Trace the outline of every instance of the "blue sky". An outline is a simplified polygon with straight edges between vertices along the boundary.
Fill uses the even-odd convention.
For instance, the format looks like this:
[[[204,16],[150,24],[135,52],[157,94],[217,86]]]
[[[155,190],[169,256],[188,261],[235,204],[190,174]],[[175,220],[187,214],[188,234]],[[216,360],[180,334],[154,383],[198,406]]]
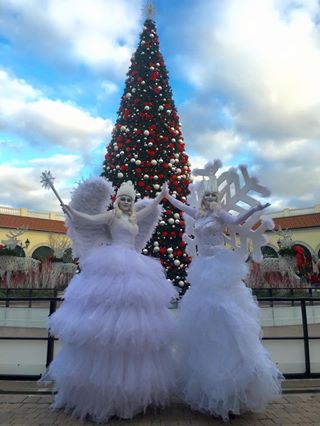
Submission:
[[[225,167],[246,163],[252,173],[271,189],[272,209],[309,207],[320,203],[319,177],[320,173],[320,84],[320,55],[319,2],[314,0],[201,0],[158,0],[156,18],[161,50],[166,63],[192,167],[203,165],[209,159],[221,158]],[[58,210],[58,205],[53,195],[41,188],[39,177],[42,170],[50,169],[56,177],[56,185],[66,202],[75,182],[87,177],[100,174],[106,146],[109,142],[132,53],[136,49],[144,18],[142,10],[144,2],[140,0],[0,0],[0,205],[38,210]]]

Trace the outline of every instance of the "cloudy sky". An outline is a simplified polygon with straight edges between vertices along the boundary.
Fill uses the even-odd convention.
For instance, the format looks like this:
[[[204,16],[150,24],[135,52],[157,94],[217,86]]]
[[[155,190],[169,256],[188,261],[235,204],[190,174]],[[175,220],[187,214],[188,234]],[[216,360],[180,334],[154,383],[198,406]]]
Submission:
[[[250,171],[272,190],[271,202],[273,209],[310,207],[320,202],[320,8],[318,0],[156,0],[156,18],[161,50],[170,74],[170,82],[182,124],[187,150],[193,167],[204,164],[207,159],[221,158],[225,166],[248,165]],[[131,57],[137,46],[144,19],[143,0],[0,0],[0,206],[25,207],[35,210],[57,210],[59,206],[53,195],[40,187],[39,176],[42,170],[50,169],[56,177],[56,185],[66,202],[73,184],[83,178],[100,174],[106,146],[109,142]]]

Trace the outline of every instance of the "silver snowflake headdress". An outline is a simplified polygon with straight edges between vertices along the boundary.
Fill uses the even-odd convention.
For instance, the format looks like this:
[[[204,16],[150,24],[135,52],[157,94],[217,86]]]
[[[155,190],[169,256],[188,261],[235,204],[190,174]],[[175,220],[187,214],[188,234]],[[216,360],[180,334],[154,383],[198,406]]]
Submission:
[[[221,160],[215,160],[209,162],[205,165],[203,169],[197,168],[192,171],[193,175],[196,176],[202,177],[202,180],[194,183],[190,188],[194,199],[192,204],[197,207],[199,207],[201,200],[203,196],[206,192],[213,192],[218,193],[219,191],[218,179],[216,176],[217,171],[219,170],[222,165]]]

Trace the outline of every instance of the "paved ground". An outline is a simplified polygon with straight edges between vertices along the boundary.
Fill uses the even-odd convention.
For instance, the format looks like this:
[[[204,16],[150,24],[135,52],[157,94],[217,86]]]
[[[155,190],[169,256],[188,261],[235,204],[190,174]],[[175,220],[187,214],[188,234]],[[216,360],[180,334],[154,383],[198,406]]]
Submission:
[[[320,426],[320,393],[304,393],[302,394],[286,394],[273,403],[269,404],[265,412],[261,414],[245,414],[231,421],[232,426],[240,426],[252,425],[261,426],[284,425],[299,425],[303,426],[314,425]],[[10,426],[75,425],[94,425],[89,421],[81,422],[60,411],[55,412],[50,409],[52,395],[34,395],[0,394],[0,426]],[[166,410],[160,411],[149,410],[145,415],[140,415],[131,420],[110,420],[108,426],[206,426],[223,425],[224,423],[212,417],[193,412],[181,404],[176,403]]]

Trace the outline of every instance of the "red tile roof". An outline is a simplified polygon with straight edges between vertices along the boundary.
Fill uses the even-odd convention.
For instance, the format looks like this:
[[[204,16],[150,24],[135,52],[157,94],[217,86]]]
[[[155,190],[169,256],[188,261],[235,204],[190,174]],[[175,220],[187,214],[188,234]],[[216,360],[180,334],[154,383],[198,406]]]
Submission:
[[[320,227],[320,213],[316,213],[312,214],[309,214],[294,216],[281,217],[277,218],[272,218],[275,223],[276,227],[280,225],[282,229],[296,229],[303,228]]]
[[[15,228],[28,227],[28,230],[58,233],[66,233],[66,229],[63,221],[54,220],[48,219],[43,219],[25,216],[19,216],[3,214],[0,214],[0,228],[11,228],[9,229]]]

